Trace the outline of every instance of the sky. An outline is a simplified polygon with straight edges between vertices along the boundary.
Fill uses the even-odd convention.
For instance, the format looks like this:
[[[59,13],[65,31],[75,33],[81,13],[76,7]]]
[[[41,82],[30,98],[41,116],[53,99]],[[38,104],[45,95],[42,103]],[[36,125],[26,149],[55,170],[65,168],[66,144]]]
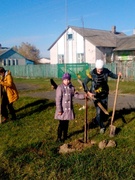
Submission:
[[[69,26],[85,27],[86,28],[106,30],[111,30],[112,26],[116,26],[116,31],[123,32],[128,35],[132,35],[135,28],[135,0],[0,0],[0,43],[3,47],[7,47],[11,48],[14,46],[20,46],[22,42],[29,43],[35,47],[40,50],[40,57],[49,57],[49,53],[48,49],[63,32]]]

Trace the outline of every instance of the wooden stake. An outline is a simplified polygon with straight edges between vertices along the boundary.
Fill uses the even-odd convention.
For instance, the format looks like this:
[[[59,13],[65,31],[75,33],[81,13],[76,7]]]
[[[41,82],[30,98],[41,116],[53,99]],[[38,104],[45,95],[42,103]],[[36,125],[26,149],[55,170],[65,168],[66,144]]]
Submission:
[[[85,97],[85,112],[84,125],[84,142],[87,143],[87,107],[88,109],[87,104],[87,97]]]
[[[2,101],[1,92],[1,84],[0,87],[0,125],[2,123],[2,119],[1,110],[1,105]]]

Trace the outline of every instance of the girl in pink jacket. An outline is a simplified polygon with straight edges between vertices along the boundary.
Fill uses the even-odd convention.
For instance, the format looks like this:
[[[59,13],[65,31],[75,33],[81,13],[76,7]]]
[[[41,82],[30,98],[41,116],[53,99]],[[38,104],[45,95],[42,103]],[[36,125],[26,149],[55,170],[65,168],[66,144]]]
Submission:
[[[69,73],[65,73],[62,78],[62,84],[59,85],[56,90],[56,106],[55,119],[59,120],[58,131],[58,136],[57,141],[60,142],[64,142],[67,138],[68,128],[69,120],[73,120],[75,117],[73,106],[73,97],[80,99],[84,99],[86,95],[77,93],[76,94],[74,86],[71,83],[71,75]],[[63,135],[63,139],[62,137]]]

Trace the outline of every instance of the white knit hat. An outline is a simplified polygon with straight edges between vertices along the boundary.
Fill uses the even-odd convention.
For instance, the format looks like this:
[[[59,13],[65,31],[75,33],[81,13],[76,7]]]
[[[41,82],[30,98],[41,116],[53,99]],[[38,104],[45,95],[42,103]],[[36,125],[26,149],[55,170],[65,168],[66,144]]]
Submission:
[[[104,65],[104,64],[103,60],[99,59],[97,59],[95,65],[96,68],[98,69],[102,69]]]

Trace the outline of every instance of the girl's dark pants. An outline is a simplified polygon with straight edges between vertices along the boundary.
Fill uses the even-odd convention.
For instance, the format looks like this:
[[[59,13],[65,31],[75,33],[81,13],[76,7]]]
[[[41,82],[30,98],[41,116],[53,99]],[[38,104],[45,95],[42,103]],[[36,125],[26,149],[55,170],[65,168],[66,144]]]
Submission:
[[[67,139],[67,135],[68,131],[69,120],[59,120],[58,131],[58,140],[62,141],[60,140],[62,140],[62,134],[63,136],[63,140],[66,140]]]
[[[11,119],[14,120],[16,119],[16,116],[15,111],[13,105],[13,103],[9,103],[8,98],[6,92],[4,92],[2,96],[1,109],[1,113],[3,117],[7,119],[8,117],[8,109],[11,115]]]

